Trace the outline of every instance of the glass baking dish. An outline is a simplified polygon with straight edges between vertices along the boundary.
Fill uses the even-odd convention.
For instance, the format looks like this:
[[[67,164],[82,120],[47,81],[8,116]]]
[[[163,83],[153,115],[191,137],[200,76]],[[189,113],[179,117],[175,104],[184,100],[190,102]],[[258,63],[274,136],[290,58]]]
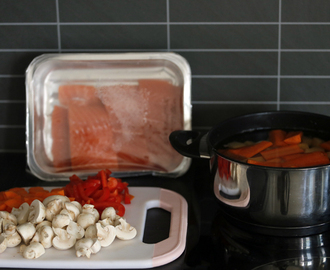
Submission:
[[[136,176],[150,174],[157,176],[179,177],[188,170],[191,160],[178,154],[171,146],[168,137],[173,130],[191,129],[191,77],[190,66],[184,58],[174,53],[115,53],[111,54],[43,54],[32,61],[26,72],[26,96],[27,100],[26,131],[27,160],[30,171],[40,179],[48,181],[67,180],[73,173],[83,178],[102,169],[110,169],[116,177]]]

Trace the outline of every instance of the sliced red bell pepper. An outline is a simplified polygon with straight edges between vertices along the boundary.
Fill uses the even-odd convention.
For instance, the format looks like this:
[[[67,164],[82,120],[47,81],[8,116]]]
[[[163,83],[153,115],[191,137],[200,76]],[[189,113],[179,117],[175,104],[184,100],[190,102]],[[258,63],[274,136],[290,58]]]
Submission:
[[[124,190],[124,203],[126,204],[130,204],[132,199],[134,198],[134,196],[129,194],[129,191],[127,186]]]
[[[105,201],[101,202],[94,202],[94,206],[98,211],[102,211],[106,208],[108,207],[112,207],[116,210],[116,214],[120,216],[123,216],[125,213],[125,206],[120,203]]]
[[[107,176],[105,171],[103,170],[101,170],[100,173],[102,187],[103,189],[108,186],[107,183]]]
[[[118,193],[122,193],[124,190],[128,185],[128,184],[129,183],[125,182],[118,181],[117,187]]]
[[[82,183],[79,183],[75,186],[77,186],[77,189],[80,197],[83,201],[88,202],[86,201],[91,201],[92,199],[88,197],[85,193],[85,191],[83,187]]]
[[[103,192],[102,195],[98,198],[95,200],[99,202],[105,201],[109,198],[110,194],[110,189],[106,187],[102,189]]]
[[[78,186],[76,185],[72,185],[72,189],[74,197],[76,200],[77,201],[81,203],[82,199],[80,195],[78,190]]]
[[[107,185],[110,190],[111,191],[115,190],[117,188],[118,184],[118,183],[117,179],[113,177],[109,177],[108,180],[108,181]]]
[[[70,177],[69,178],[70,182],[75,183],[83,182],[83,180],[76,175],[75,174]]]
[[[100,186],[101,186],[101,182],[100,180],[96,180],[92,182],[93,181],[88,180],[86,181],[91,181],[87,184],[89,185],[84,185],[85,192],[86,196],[90,197],[93,194],[98,190],[99,190]]]

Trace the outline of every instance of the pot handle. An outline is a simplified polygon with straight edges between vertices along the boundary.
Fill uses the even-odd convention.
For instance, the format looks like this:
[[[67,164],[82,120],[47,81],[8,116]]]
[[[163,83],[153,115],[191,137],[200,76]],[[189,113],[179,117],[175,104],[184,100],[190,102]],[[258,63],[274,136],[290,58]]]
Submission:
[[[169,137],[170,142],[174,149],[179,153],[184,156],[192,158],[210,158],[210,154],[208,148],[206,140],[208,134],[204,134],[201,132],[189,130],[178,130],[172,132]]]

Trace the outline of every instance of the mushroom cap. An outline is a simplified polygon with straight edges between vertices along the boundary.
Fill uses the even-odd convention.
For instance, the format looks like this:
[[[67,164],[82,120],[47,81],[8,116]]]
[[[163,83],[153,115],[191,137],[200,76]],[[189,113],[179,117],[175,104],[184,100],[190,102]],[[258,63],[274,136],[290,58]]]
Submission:
[[[74,213],[71,212],[66,209],[62,209],[60,213],[58,214],[65,215],[69,216],[70,220],[72,220],[72,222],[75,218]]]
[[[96,223],[99,219],[100,215],[98,211],[94,207],[94,205],[90,204],[85,204],[82,209],[81,213],[92,214],[94,217],[94,223]]]
[[[50,248],[52,245],[52,241],[55,236],[55,234],[53,228],[50,226],[47,225],[40,227],[37,233],[39,234],[39,241],[44,247],[45,248]]]
[[[22,245],[20,250],[22,254],[23,257],[27,259],[34,259],[38,258],[44,254],[45,253],[45,249],[44,249],[43,245],[37,242],[33,242],[28,245],[29,246]]]
[[[79,210],[81,213],[82,209],[82,205],[77,201],[71,201],[70,203],[74,204]]]
[[[0,218],[4,218],[3,219],[12,221],[16,226],[17,224],[17,220],[16,216],[6,211],[0,211]]]
[[[51,227],[52,226],[52,222],[47,220],[45,220],[41,222],[36,225],[36,229],[37,231],[40,227],[45,226],[50,226]]]
[[[17,223],[19,224],[23,224],[27,222],[29,214],[30,208],[29,204],[27,202],[23,202],[25,203],[21,204],[19,208],[13,208],[11,212],[11,214],[15,215],[17,219]]]
[[[74,221],[76,221],[78,216],[81,212],[81,211],[77,205],[72,202],[65,202],[64,205],[64,209],[66,209],[70,214],[72,216]]]
[[[89,226],[85,229],[85,237],[88,238],[97,238],[97,233],[96,224],[93,224]]]
[[[7,238],[5,236],[1,235],[0,236],[0,253],[2,253],[6,250],[7,246]]]
[[[76,255],[78,257],[85,256],[90,259],[90,255],[99,252],[101,248],[101,244],[99,242],[96,238],[85,238],[78,240],[75,245]]]
[[[17,231],[20,235],[23,241],[26,245],[29,244],[30,240],[32,239],[36,232],[36,230],[35,225],[30,222],[28,222],[17,226]]]
[[[63,204],[62,200],[58,199],[54,199],[50,201],[49,201],[46,207],[46,219],[50,221],[52,221],[55,216],[58,215],[63,208]]]
[[[96,223],[97,234],[97,238],[99,241],[102,247],[106,247],[110,245],[114,240],[116,236],[116,229],[115,227],[111,225],[106,225],[104,228],[100,223]]]
[[[56,236],[53,238],[52,243],[55,248],[59,250],[65,250],[69,249],[74,246],[76,242],[76,238],[68,233],[66,230],[59,228],[53,228],[54,232],[55,232]]]
[[[116,210],[112,207],[108,207],[106,208],[102,211],[101,218],[102,220],[108,218],[112,219],[113,220],[115,219],[117,215],[116,214]]]
[[[91,225],[95,224],[95,216],[93,214],[89,213],[82,213],[78,215],[77,219],[77,223],[82,227],[85,229]]]
[[[17,228],[16,224],[11,221],[12,220],[2,219],[1,225],[2,227],[2,232],[6,235],[11,235],[15,233],[16,233],[16,228]]]
[[[32,224],[36,224],[41,222],[45,219],[46,215],[46,208],[42,202],[37,199],[33,201],[30,206],[30,210],[28,218],[28,221],[32,223]]]
[[[137,234],[137,230],[128,223],[127,223],[125,219],[122,218],[119,220],[121,224],[117,226],[116,227],[116,235],[119,239],[124,240],[129,240],[133,239],[136,235]]]
[[[15,233],[7,236],[3,234],[1,234],[7,238],[7,247],[14,247],[18,246],[21,242],[21,240],[22,240],[20,235],[16,232]]]
[[[51,203],[51,201],[56,199],[57,201],[57,199],[61,200],[63,205],[62,204],[62,208],[65,202],[70,202],[70,200],[67,196],[59,195],[53,195],[51,196],[50,196],[46,198],[43,200],[43,204],[44,204],[46,208],[48,204],[50,201]]]
[[[62,228],[69,225],[69,224],[71,220],[71,218],[67,215],[61,214],[59,214],[55,216],[52,221],[52,227],[57,228]]]
[[[80,239],[84,237],[85,233],[85,231],[80,225],[73,221],[70,221],[70,222],[66,229],[68,233],[76,237],[76,239]]]

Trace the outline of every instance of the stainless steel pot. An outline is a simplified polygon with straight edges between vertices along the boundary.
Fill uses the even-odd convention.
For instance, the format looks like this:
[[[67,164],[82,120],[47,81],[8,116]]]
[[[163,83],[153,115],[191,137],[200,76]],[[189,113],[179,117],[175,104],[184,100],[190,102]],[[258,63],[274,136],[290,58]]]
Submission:
[[[258,131],[261,140],[272,129],[300,130],[326,140],[330,140],[330,117],[322,115],[302,112],[278,111],[274,112],[267,112],[245,115],[224,121],[213,128],[205,135],[195,131],[175,131],[170,136],[171,143],[178,152],[185,156],[196,158],[210,158],[214,194],[219,201],[224,215],[232,222],[246,229],[265,234],[288,236],[306,235],[323,232],[330,229],[330,165],[304,168],[281,168],[263,167],[236,161],[222,155],[218,150],[218,146],[239,134],[251,134],[251,131]]]

